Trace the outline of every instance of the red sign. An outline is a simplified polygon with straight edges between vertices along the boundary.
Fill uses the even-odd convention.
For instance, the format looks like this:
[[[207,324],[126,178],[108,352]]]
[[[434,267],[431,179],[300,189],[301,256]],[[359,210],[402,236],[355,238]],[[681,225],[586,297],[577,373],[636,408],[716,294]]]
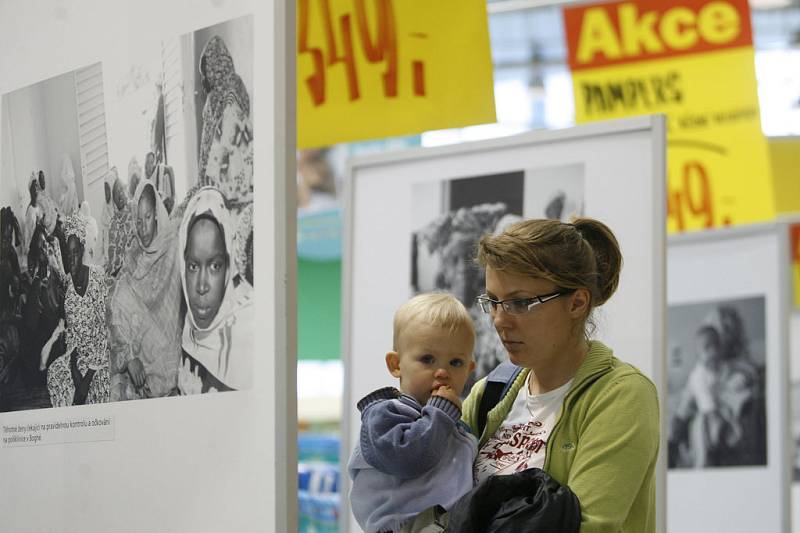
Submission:
[[[618,2],[565,9],[564,14],[569,54],[568,59],[571,70],[575,70],[635,62],[644,59],[656,59],[743,46],[752,45],[752,32],[747,0],[722,0],[710,2],[706,0],[685,0],[676,4],[672,2],[666,4],[659,0],[645,0],[633,2]]]

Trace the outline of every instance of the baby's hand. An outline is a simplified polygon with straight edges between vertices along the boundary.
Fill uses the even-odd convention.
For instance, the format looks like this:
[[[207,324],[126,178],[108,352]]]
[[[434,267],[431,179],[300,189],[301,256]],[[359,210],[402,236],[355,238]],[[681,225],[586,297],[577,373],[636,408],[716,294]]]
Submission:
[[[432,392],[432,396],[437,396],[442,397],[448,400],[454,404],[461,410],[461,400],[459,396],[451,386],[443,385],[436,389]]]

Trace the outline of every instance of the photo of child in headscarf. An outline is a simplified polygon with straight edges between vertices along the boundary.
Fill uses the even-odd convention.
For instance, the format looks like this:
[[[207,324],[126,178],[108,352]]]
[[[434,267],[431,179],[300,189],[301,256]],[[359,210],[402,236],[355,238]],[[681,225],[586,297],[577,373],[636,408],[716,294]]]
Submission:
[[[252,384],[253,331],[254,323],[253,289],[238,269],[232,256],[234,227],[224,195],[218,189],[207,187],[199,190],[189,202],[179,229],[180,273],[187,310],[181,342],[182,354],[178,374],[178,389],[181,395],[248,389]]]

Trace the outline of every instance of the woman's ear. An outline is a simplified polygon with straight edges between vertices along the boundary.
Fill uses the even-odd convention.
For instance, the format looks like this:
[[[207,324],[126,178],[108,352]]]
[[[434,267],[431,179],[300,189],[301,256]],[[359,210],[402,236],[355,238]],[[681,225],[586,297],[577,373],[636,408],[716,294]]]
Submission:
[[[571,317],[576,318],[580,318],[584,317],[588,314],[590,305],[590,294],[588,289],[580,288],[575,290],[570,300],[569,312]]]
[[[395,351],[391,351],[386,354],[385,360],[387,368],[392,376],[396,378],[400,378],[399,358],[399,354]]]

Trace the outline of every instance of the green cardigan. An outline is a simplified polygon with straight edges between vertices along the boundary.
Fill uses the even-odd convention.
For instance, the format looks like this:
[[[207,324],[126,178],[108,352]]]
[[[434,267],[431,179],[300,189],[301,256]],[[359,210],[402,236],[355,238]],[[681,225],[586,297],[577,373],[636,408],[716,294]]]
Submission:
[[[568,486],[580,500],[582,518],[581,533],[617,532],[632,533],[655,532],[655,469],[659,445],[659,408],[656,388],[650,380],[634,367],[615,358],[610,348],[592,340],[587,356],[581,365],[565,398],[555,426],[547,443],[544,470],[560,483]],[[504,398],[488,413],[486,426],[479,443],[479,448],[495,433],[509,412],[530,371],[523,369]],[[478,407],[485,387],[485,379],[475,384],[464,403],[462,420],[477,434]]]

